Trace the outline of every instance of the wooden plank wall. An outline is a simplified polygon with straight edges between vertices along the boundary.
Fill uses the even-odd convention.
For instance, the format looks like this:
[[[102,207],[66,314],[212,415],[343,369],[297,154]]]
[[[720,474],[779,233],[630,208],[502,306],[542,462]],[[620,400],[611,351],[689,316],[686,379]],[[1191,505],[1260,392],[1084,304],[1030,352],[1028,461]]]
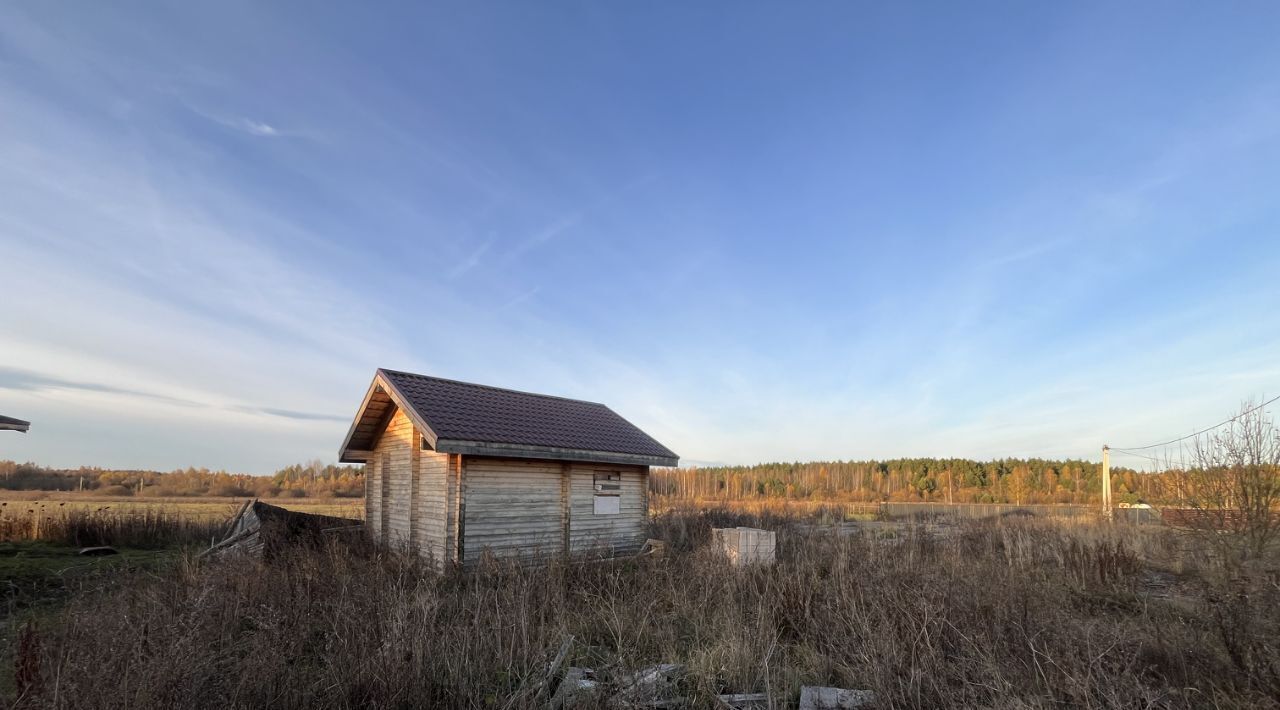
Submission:
[[[366,466],[366,527],[375,540],[382,544],[410,549],[433,559],[439,564],[450,558],[446,542],[449,534],[447,513],[450,455],[423,448],[421,434],[402,411],[396,411],[379,437],[370,461]]]
[[[366,529],[375,541],[379,541],[379,533],[381,526],[381,479],[376,457],[372,457],[364,466],[365,474],[365,525]]]
[[[380,543],[392,546],[405,546],[411,541],[413,477],[417,467],[419,452],[417,444],[419,438],[412,421],[399,409],[391,419],[378,441],[372,457],[379,469],[383,468],[383,462],[389,462],[388,470],[378,470],[379,485],[375,490],[381,490],[387,499],[377,504],[379,518],[376,525],[370,520],[370,529],[385,531],[387,539],[378,539]]]
[[[569,533],[571,549],[574,553],[594,550],[613,555],[628,554],[639,551],[647,537],[648,507],[648,468],[641,466],[614,466],[606,464],[573,463],[571,476],[570,527]],[[594,476],[596,472],[621,472],[621,490],[620,513],[616,515],[594,515]]]
[[[441,563],[458,559],[459,541],[463,563],[474,563],[486,554],[502,557],[564,553],[566,544],[573,553],[592,551],[614,556],[636,552],[645,541],[648,516],[648,467],[601,465],[549,461],[462,456],[423,450],[420,433],[402,412],[395,413],[379,440],[367,469],[366,526],[381,544],[408,547]],[[594,514],[594,478],[597,471],[621,473],[620,514],[613,515]]]
[[[383,452],[379,458],[378,466],[380,471],[379,502],[380,514],[378,540],[389,541],[390,504],[391,500],[391,453]]]
[[[561,512],[561,463],[553,461],[502,459],[467,456],[463,460],[465,497],[463,515],[463,561],[468,564],[478,561],[487,552],[497,557],[530,556],[541,554],[558,554],[563,551],[563,528]]]
[[[469,456],[464,458],[465,489],[463,563],[474,563],[487,553],[496,557],[527,556],[564,553],[567,538],[572,552],[596,551],[606,554],[629,554],[639,550],[647,536],[647,467],[598,465],[531,460],[486,458]],[[597,471],[621,473],[620,515],[598,515],[594,513],[594,475]]]
[[[459,492],[460,488],[461,456],[457,454],[447,454],[445,515],[445,551],[444,560],[455,563],[459,558],[459,542],[458,513],[460,509],[460,501]]]
[[[418,496],[414,514],[415,525],[413,546],[421,555],[430,557],[440,566],[447,558],[446,540],[448,532],[446,524],[447,518],[447,486],[450,455],[429,450],[422,450],[419,445],[418,482]]]

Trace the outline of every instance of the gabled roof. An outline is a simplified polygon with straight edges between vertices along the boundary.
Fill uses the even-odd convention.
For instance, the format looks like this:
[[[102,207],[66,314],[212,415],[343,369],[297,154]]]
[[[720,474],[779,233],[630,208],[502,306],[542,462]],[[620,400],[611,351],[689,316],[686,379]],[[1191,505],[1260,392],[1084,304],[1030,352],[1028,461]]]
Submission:
[[[30,423],[26,421],[6,416],[0,415],[0,430],[14,430],[26,433],[29,429]]]
[[[675,466],[678,456],[603,404],[499,388],[379,368],[340,451],[340,461],[354,463],[367,462],[380,435],[397,409],[403,409],[435,451],[465,454],[648,465]]]

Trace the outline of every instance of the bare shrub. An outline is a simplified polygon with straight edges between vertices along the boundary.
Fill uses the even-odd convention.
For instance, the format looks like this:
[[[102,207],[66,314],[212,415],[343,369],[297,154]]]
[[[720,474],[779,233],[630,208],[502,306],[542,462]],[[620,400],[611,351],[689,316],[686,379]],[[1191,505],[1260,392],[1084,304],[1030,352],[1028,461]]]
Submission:
[[[1189,526],[1202,532],[1229,561],[1240,562],[1265,556],[1280,533],[1280,429],[1265,410],[1251,402],[1245,402],[1238,415],[1223,427],[1196,437],[1192,446],[1192,465],[1178,472],[1179,503],[1197,513],[1185,519]]]
[[[1212,588],[1208,595],[1208,610],[1216,625],[1223,648],[1238,672],[1246,679],[1252,689],[1276,699],[1280,698],[1280,586],[1274,581],[1251,575],[1233,578]]]

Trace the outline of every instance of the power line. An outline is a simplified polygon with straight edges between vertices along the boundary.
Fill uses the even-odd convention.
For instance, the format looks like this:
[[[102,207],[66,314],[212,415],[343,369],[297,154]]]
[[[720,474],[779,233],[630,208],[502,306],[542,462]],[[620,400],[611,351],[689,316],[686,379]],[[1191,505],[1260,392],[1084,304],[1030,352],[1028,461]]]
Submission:
[[[1167,465],[1173,462],[1162,460],[1157,457],[1145,455],[1128,450],[1111,447],[1110,450],[1113,453],[1118,453],[1136,457],[1146,459],[1161,465]]]
[[[1262,408],[1280,399],[1280,395],[1242,412],[1222,422],[1184,436],[1167,441],[1145,446],[1129,447],[1112,447],[1113,450],[1117,450],[1130,452],[1160,447],[1176,443],[1208,432],[1230,423],[1252,412]]]
[[[1157,462],[1161,461],[1157,457],[1141,454],[1123,449],[1112,447],[1108,449],[1114,454],[1124,454]]]

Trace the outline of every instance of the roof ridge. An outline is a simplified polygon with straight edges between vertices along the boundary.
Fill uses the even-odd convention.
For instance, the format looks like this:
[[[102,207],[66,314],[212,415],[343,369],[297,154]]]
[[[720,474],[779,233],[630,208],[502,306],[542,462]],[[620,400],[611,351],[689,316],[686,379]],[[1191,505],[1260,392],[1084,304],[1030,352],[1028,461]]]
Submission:
[[[549,399],[593,405],[601,407],[612,412],[613,410],[603,403],[589,400],[552,395],[470,382],[465,381],[386,368],[378,368],[380,372],[451,383],[485,390],[505,392]]]

